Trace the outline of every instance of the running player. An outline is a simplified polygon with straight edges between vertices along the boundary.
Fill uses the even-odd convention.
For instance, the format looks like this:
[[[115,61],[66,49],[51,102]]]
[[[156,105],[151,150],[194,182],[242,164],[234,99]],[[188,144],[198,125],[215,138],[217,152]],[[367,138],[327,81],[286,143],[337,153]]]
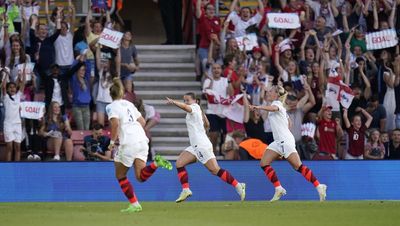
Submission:
[[[303,175],[309,182],[313,183],[319,194],[320,201],[324,201],[326,197],[326,192],[327,186],[323,184],[320,184],[310,169],[303,165],[295,148],[295,139],[289,128],[289,118],[283,105],[285,101],[287,93],[282,86],[273,86],[268,90],[267,97],[269,102],[273,103],[268,106],[257,106],[249,105],[252,110],[258,109],[270,112],[268,116],[273,134],[274,140],[268,147],[261,160],[260,165],[265,174],[273,184],[275,188],[275,193],[271,201],[276,201],[286,194],[286,190],[281,185],[273,168],[270,166],[272,162],[282,156],[290,163],[292,167]]]
[[[119,78],[113,78],[113,84],[110,88],[110,94],[113,100],[113,102],[106,106],[106,110],[111,126],[111,139],[109,149],[111,150],[114,148],[117,138],[119,138],[119,149],[116,153],[114,159],[116,176],[119,182],[121,189],[129,201],[130,203],[129,207],[120,211],[122,212],[140,212],[142,208],[138,201],[133,188],[127,177],[128,170],[134,165],[136,179],[140,182],[144,182],[160,167],[172,170],[172,164],[158,155],[155,157],[155,161],[146,167],[149,146],[148,145],[149,140],[146,136],[143,128],[145,124],[145,121],[135,106],[130,102],[122,99],[124,92],[122,83]]]
[[[188,130],[190,142],[190,146],[188,147],[181,153],[176,162],[177,173],[183,189],[180,195],[176,201],[178,203],[184,201],[193,194],[192,193],[189,187],[188,176],[185,166],[192,163],[196,162],[196,159],[202,163],[213,175],[216,175],[226,182],[234,187],[239,195],[242,202],[245,198],[245,183],[240,183],[227,171],[219,167],[214,154],[212,144],[206,134],[205,128],[208,123],[208,121],[205,115],[202,111],[200,107],[196,102],[195,93],[188,93],[183,96],[184,103],[173,100],[167,97],[167,101],[169,104],[173,104],[187,112],[186,117],[186,123]]]

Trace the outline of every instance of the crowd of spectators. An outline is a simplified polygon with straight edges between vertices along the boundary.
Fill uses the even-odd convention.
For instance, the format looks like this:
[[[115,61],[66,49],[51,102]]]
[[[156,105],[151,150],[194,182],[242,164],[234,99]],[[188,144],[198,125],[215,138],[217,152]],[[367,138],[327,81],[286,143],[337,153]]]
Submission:
[[[202,82],[204,96],[208,103],[206,112],[210,125],[209,135],[217,155],[224,155],[226,159],[258,159],[273,140],[267,113],[249,110],[249,105],[267,105],[267,90],[274,85],[282,85],[289,93],[285,102],[291,126],[302,159],[400,159],[400,45],[382,49],[368,50],[366,42],[366,34],[391,29],[400,34],[399,0],[282,0],[278,1],[258,0],[258,8],[240,7],[240,0],[232,0],[227,16],[216,15],[216,7],[225,1],[205,0],[192,0],[197,34],[197,79]],[[68,0],[68,7],[56,7],[45,0],[45,15],[40,15],[39,1],[29,0],[8,0],[0,6],[0,80],[2,88],[0,106],[0,123],[6,145],[4,157],[8,161],[20,161],[22,156],[34,161],[47,159],[60,160],[112,160],[112,154],[107,149],[107,121],[104,107],[111,102],[109,88],[114,77],[120,77],[125,87],[125,98],[133,102],[147,120],[146,133],[150,137],[150,129],[159,122],[160,116],[153,107],[145,104],[134,93],[133,74],[141,68],[131,31],[125,29],[124,22],[119,14],[120,6],[112,16],[107,9],[96,9],[102,16],[94,18],[91,6],[87,16],[75,22],[75,6]],[[301,27],[294,29],[270,28],[268,18],[268,13],[293,13],[299,16]],[[44,101],[47,113],[40,119],[29,119],[17,117],[21,102]],[[354,99],[348,107],[333,103],[327,96],[331,80],[341,84]],[[116,50],[101,45],[97,42],[104,28],[123,32],[121,44]],[[88,131],[92,133],[84,138],[83,146],[74,146],[71,137],[75,131]],[[248,49],[249,42],[240,39],[249,34],[256,34],[257,44]],[[170,33],[165,44],[181,44],[180,38],[172,38]]]
[[[134,102],[147,121],[146,131],[150,137],[149,130],[159,122],[160,116],[152,106],[146,105],[134,95],[133,75],[139,68],[139,62],[131,31],[125,28],[124,22],[119,14],[122,8],[121,4],[117,6],[115,12],[111,15],[105,1],[95,1],[97,5],[93,5],[89,0],[88,15],[76,22],[75,8],[71,1],[60,2],[48,1],[43,2],[32,0],[11,0],[1,1],[0,10],[0,78],[2,88],[0,104],[0,116],[1,131],[6,145],[0,151],[5,161],[18,161],[26,159],[30,161],[52,160],[56,161],[63,160],[112,160],[112,154],[108,149],[107,131],[103,132],[103,128],[107,129],[108,123],[105,114],[105,106],[112,101],[109,92],[113,77],[120,77],[124,84],[126,99]],[[45,102],[45,115],[38,119],[19,118],[22,102]],[[99,37],[105,28],[121,32],[123,36],[119,48],[114,49],[99,44]],[[78,146],[73,143],[74,133],[76,139],[81,139],[84,146]],[[44,10],[39,6],[44,4]],[[99,16],[95,18],[94,13]],[[91,129],[91,134],[87,133]]]
[[[298,151],[303,159],[399,159],[400,111],[400,50],[398,44],[388,48],[367,49],[366,34],[381,31],[394,30],[399,36],[400,32],[400,0],[282,0],[278,1],[258,0],[257,8],[241,7],[239,0],[221,1],[230,3],[229,13],[225,16],[216,15],[216,2],[211,0],[193,0],[194,4],[198,35],[197,61],[199,65],[196,76],[203,84],[203,92],[208,99],[207,116],[210,122],[210,135],[216,154],[224,154],[227,159],[250,159],[257,155],[260,144],[249,145],[248,139],[257,139],[268,145],[273,139],[266,112],[249,112],[249,104],[258,105],[267,105],[266,91],[273,85],[281,85],[289,92],[285,102],[290,121],[291,129],[296,139]],[[273,28],[269,26],[268,13],[290,13],[298,15],[300,27],[295,29]],[[353,99],[349,106],[328,97],[330,83],[339,84]],[[257,34],[256,44],[244,41],[243,37]],[[231,101],[241,94],[243,94],[242,101]],[[248,155],[243,155],[243,150],[248,150]]]

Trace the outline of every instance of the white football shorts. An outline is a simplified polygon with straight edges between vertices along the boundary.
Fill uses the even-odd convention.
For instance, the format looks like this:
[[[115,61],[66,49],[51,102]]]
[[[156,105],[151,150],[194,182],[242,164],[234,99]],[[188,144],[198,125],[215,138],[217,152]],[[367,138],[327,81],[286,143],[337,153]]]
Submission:
[[[132,167],[133,163],[134,163],[135,159],[140,159],[144,161],[145,162],[147,162],[148,153],[149,149],[148,142],[146,141],[141,141],[139,142],[134,144],[120,145],[117,150],[114,157],[114,161],[122,163],[125,166],[129,168]]]
[[[206,162],[213,158],[216,158],[213,151],[213,147],[212,146],[208,147],[190,146],[183,151],[186,151],[196,156],[197,160],[203,164],[204,164],[208,163]]]
[[[277,153],[285,158],[287,158],[294,152],[296,152],[297,153],[295,144],[291,142],[279,141],[273,141],[272,143],[268,145],[267,150],[269,149]]]

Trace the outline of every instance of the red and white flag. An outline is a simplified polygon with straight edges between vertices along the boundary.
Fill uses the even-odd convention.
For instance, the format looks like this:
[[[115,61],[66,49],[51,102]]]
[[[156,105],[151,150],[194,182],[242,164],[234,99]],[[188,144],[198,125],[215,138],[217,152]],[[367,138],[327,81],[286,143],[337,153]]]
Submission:
[[[232,96],[230,103],[225,109],[224,107],[223,114],[224,116],[233,121],[239,123],[243,123],[244,113],[244,108],[242,98],[245,96],[242,94],[237,94],[239,95]]]

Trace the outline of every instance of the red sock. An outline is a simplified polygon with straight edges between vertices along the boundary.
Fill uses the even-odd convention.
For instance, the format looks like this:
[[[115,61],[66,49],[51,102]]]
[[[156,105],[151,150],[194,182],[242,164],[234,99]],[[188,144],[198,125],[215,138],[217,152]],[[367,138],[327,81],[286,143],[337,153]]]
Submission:
[[[220,169],[217,174],[217,176],[221,178],[221,179],[227,183],[232,185],[235,188],[238,183],[238,181],[227,171],[223,169]]]
[[[178,177],[182,186],[183,190],[185,188],[189,188],[188,177],[187,171],[186,171],[185,167],[179,167],[181,168],[177,168],[178,173]]]
[[[261,167],[265,174],[269,179],[274,186],[275,187],[281,186],[280,181],[278,179],[276,174],[274,170],[270,165],[266,165]]]
[[[121,189],[131,204],[137,202],[137,199],[135,194],[134,191],[133,187],[129,181],[126,177],[123,178],[118,180],[120,185]]]
[[[301,173],[305,178],[308,181],[312,183],[316,187],[320,184],[319,182],[313,174],[311,170],[305,166],[303,165],[301,165],[297,171]]]
[[[156,171],[157,167],[154,163],[153,161],[151,164],[145,167],[141,170],[140,176],[141,182],[144,182],[153,175],[154,172]]]

